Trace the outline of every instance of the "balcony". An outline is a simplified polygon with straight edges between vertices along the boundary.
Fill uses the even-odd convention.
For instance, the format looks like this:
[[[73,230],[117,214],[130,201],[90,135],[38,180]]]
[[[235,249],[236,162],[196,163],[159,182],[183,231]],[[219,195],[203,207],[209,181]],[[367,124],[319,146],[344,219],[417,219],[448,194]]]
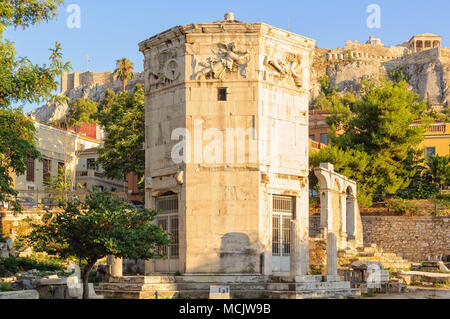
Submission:
[[[434,124],[427,128],[426,133],[429,134],[439,135],[440,134],[445,134],[448,132],[447,128],[447,124]]]
[[[91,178],[95,178],[93,177],[100,178],[104,178],[104,174],[96,171],[94,170],[83,170],[81,171],[77,171],[76,173],[76,177],[79,178],[84,178],[82,177]]]

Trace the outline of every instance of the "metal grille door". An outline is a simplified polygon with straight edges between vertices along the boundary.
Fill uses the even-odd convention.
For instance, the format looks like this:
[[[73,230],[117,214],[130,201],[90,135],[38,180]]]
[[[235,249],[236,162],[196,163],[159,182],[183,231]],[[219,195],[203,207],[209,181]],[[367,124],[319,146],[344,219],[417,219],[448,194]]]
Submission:
[[[172,244],[168,247],[164,245],[161,249],[164,254],[169,258],[179,258],[179,238],[178,199],[178,195],[173,196],[168,196],[157,198],[156,203],[156,208],[159,213],[157,220],[158,224],[162,229],[170,234],[170,239],[172,240]]]
[[[295,206],[294,197],[284,196],[273,196],[272,223],[273,221],[272,240],[272,252],[273,256],[272,261],[274,272],[289,272],[290,241],[290,223],[294,215]]]

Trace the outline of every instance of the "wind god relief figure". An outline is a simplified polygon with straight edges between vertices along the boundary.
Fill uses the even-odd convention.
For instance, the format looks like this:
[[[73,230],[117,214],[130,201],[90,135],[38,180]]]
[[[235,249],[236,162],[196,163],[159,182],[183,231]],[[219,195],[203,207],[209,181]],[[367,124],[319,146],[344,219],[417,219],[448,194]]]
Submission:
[[[197,63],[204,68],[193,74],[192,79],[199,80],[203,78],[206,79],[213,79],[222,80],[224,76],[227,72],[233,72],[238,71],[243,78],[247,78],[248,64],[250,60],[250,54],[248,50],[241,52],[237,49],[236,45],[232,42],[227,45],[222,43],[218,43],[218,51],[211,50],[215,57],[209,57],[205,63],[203,62]]]
[[[157,56],[156,60],[152,64],[152,59],[147,59],[147,64],[145,78],[146,76],[145,89],[147,93],[152,89],[160,88],[174,83],[180,77],[181,73],[177,60],[177,56],[175,52],[167,52],[165,51]]]
[[[299,88],[303,86],[303,81],[301,73],[303,68],[301,67],[302,61],[300,56],[294,53],[286,53],[282,59],[277,59],[266,57],[264,64],[270,69],[275,70],[277,75],[278,75],[279,79],[293,79],[295,85]]]

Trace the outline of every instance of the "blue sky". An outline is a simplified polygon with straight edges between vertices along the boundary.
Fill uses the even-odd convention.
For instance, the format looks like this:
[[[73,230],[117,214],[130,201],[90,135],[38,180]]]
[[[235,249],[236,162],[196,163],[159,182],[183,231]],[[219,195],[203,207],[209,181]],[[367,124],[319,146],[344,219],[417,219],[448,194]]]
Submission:
[[[428,32],[443,35],[443,46],[450,46],[450,21],[447,16],[450,11],[450,0],[397,0],[393,1],[381,0],[324,0],[320,1],[286,0],[234,0],[216,1],[194,0],[188,1],[170,0],[74,0],[66,0],[65,6],[61,8],[58,19],[26,30],[15,30],[11,29],[6,32],[6,38],[15,41],[18,56],[27,56],[35,63],[48,63],[49,48],[54,47],[55,40],[62,43],[64,58],[72,63],[73,71],[86,72],[86,54],[92,57],[89,66],[90,71],[101,72],[114,70],[116,59],[126,57],[134,62],[136,71],[143,71],[143,60],[137,44],[153,35],[177,25],[222,20],[225,12],[234,12],[237,20],[248,22],[262,22],[315,39],[319,47],[334,48],[343,46],[346,40],[366,41],[370,35],[381,38],[385,45],[395,45],[410,39],[412,35]],[[381,29],[368,29],[366,22],[369,15],[366,10],[370,4],[378,4],[381,9]],[[81,7],[81,28],[67,28],[67,20],[70,15],[67,11],[67,7],[73,3]],[[29,111],[37,105],[26,105],[23,111]]]

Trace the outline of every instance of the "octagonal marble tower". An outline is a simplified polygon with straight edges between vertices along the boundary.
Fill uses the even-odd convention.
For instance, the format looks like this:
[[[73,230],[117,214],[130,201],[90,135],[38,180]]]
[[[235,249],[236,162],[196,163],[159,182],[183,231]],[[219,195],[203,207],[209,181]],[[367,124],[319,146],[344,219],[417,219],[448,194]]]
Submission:
[[[296,258],[302,262],[305,274],[308,263],[308,116],[310,63],[315,41],[262,23],[247,23],[235,20],[233,14],[227,14],[224,21],[177,26],[140,43],[139,47],[145,58],[146,128],[146,207],[159,210],[158,223],[173,235],[174,242],[171,246],[162,248],[167,258],[147,262],[146,274],[179,272],[187,274],[269,274],[289,272],[289,224],[291,219],[297,220],[298,249]]]

